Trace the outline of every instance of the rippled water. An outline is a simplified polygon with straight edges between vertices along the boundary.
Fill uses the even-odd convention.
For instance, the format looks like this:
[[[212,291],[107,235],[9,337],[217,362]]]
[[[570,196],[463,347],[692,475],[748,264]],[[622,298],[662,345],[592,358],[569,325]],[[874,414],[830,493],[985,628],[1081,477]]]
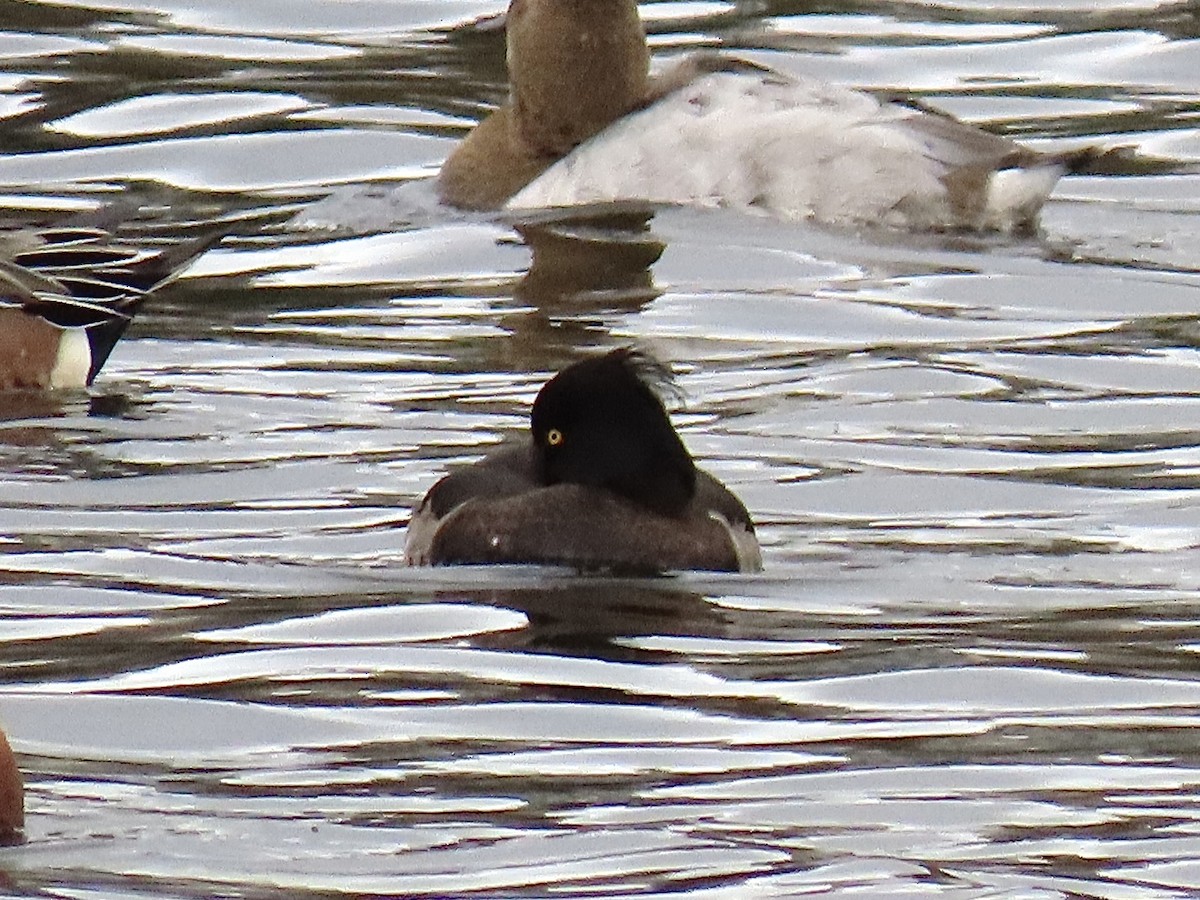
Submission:
[[[1200,551],[1200,21],[1194,4],[1134,2],[844,4],[664,2],[644,6],[657,53],[724,45],[760,61],[869,88],[910,90],[942,108],[1044,147],[1131,147],[1111,170],[1064,180],[1034,240],[845,233],[716,211],[675,210],[524,223],[452,214],[433,205],[425,183],[458,135],[504,93],[502,36],[469,24],[501,3],[65,0],[0,4],[0,186],[20,211],[83,207],[125,190],[188,214],[251,211],[328,223],[356,213],[359,234],[275,224],[224,242],[146,309],[89,394],[2,400],[0,435],[0,716],[28,778],[27,843],[0,851],[0,893],[33,897],[628,896],[744,898],[816,894],[955,898],[1193,897],[1200,888]],[[529,569],[405,570],[401,535],[411,507],[444,471],[521,426],[540,382],[583,351],[633,341],[674,362],[689,401],[676,415],[690,448],[748,502],[764,543],[764,575],[611,580]]]

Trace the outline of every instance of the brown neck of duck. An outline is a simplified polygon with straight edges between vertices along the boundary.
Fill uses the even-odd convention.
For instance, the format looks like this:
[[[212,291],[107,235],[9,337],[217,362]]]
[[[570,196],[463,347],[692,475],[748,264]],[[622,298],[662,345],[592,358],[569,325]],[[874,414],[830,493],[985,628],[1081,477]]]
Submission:
[[[539,156],[558,158],[644,102],[647,92],[649,53],[636,5],[632,0],[513,0],[509,9],[507,27],[507,53],[515,134],[530,152]]]
[[[510,100],[474,128],[444,163],[437,182],[442,201],[464,208],[485,209],[498,208],[547,168],[583,142],[623,116],[645,104],[650,94],[648,83],[649,52],[634,0],[512,0],[507,17],[507,56],[510,85]]]

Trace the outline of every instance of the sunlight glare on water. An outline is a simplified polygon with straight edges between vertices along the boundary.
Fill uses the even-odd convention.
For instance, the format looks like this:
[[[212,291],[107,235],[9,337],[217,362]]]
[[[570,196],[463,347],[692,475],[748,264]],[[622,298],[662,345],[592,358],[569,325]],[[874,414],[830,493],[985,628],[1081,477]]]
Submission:
[[[178,218],[251,214],[256,225],[226,239],[147,305],[89,392],[0,398],[0,717],[28,783],[25,842],[0,849],[0,895],[16,897],[688,897],[1185,898],[1200,892],[1200,429],[1200,22],[1189,4],[985,2],[824,5],[655,2],[642,7],[656,56],[704,46],[867,89],[903,93],[1043,149],[1122,148],[1109,169],[1064,179],[1031,238],[850,232],[714,209],[596,210],[573,216],[468,216],[439,207],[427,182],[456,139],[506,93],[500,2],[34,2],[6,5],[0,39],[1,180],[10,221],[132,197]],[[403,567],[403,531],[413,507],[438,477],[523,427],[540,384],[587,351],[642,344],[673,364],[687,400],[673,414],[689,449],[748,504],[764,547],[764,573],[625,579],[522,567],[414,570]]]

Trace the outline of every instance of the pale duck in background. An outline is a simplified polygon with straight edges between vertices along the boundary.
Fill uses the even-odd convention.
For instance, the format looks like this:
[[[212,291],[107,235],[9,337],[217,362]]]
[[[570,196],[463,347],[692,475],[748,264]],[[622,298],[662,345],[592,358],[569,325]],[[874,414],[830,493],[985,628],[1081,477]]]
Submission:
[[[468,134],[442,167],[437,185],[444,203],[471,209],[527,209],[627,200],[759,209],[781,217],[837,224],[879,223],[908,229],[970,229],[1012,231],[1031,227],[1058,179],[1092,151],[1045,155],[937,112],[811,79],[795,77],[713,53],[700,53],[676,63],[654,78],[649,75],[649,54],[634,0],[513,0],[507,12],[507,54],[510,78],[510,99]]]

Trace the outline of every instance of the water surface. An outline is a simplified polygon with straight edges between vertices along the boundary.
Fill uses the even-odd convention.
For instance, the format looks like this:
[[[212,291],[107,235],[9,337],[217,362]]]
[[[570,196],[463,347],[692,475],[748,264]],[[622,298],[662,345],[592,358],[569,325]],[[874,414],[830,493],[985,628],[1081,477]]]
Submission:
[[[804,4],[654,3],[643,7],[657,56],[706,45],[873,90],[902,91],[1041,148],[1128,147],[1109,170],[1064,179],[1033,238],[976,238],[843,232],[714,210],[662,210],[521,223],[440,210],[425,183],[459,135],[505,93],[502,34],[475,21],[501,12],[501,3],[89,1],[0,5],[0,184],[14,216],[35,219],[129,195],[179,218],[252,212],[264,223],[212,250],[140,315],[90,393],[3,400],[0,435],[0,717],[28,777],[27,842],[0,851],[0,891],[15,897],[777,897],[810,895],[962,898],[1192,897],[1200,888],[1200,628],[1200,47],[1194,6],[1156,2]],[[523,568],[405,570],[402,531],[413,506],[440,475],[521,427],[540,383],[581,354],[633,341],[673,362],[688,400],[674,415],[692,452],[747,501],[764,544],[764,574],[618,580]],[[354,217],[356,229],[286,227],[294,214],[314,226]]]

